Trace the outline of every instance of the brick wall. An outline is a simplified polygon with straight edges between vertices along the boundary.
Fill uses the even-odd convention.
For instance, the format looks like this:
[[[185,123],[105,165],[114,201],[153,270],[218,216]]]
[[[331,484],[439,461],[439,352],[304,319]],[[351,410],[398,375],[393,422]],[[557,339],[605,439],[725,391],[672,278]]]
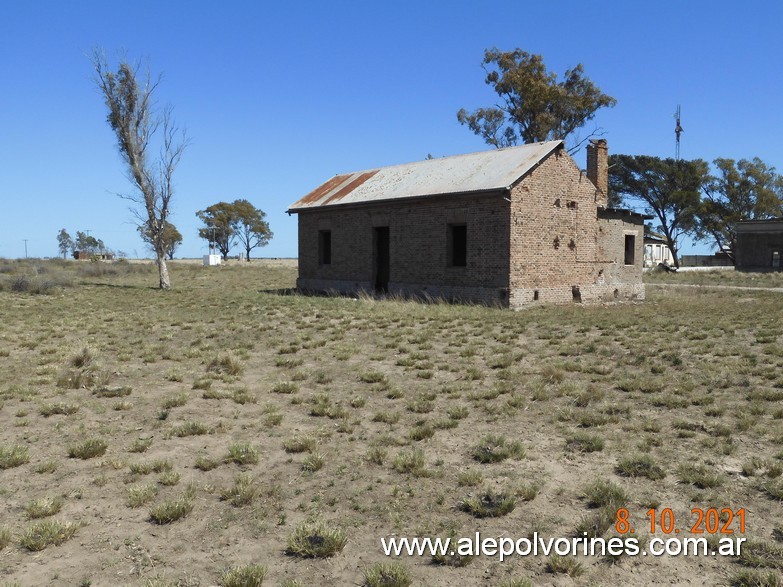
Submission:
[[[299,272],[298,287],[305,289],[342,291],[373,290],[374,270],[373,227],[389,226],[389,292],[504,304],[508,285],[508,246],[509,224],[508,204],[499,193],[488,196],[454,196],[409,202],[393,202],[359,207],[314,210],[299,212]],[[449,224],[464,224],[467,228],[467,263],[465,267],[450,267],[448,256],[448,228]],[[331,230],[332,257],[330,265],[318,264],[318,230]]]
[[[564,151],[560,150],[553,153],[511,191],[510,306],[516,308],[535,303],[590,303],[644,298],[644,288],[641,279],[642,272],[643,232],[642,220],[622,215],[606,220],[597,218],[597,204],[603,204],[603,195]],[[625,233],[636,236],[634,266],[625,266]]]
[[[783,262],[780,258],[783,254],[783,224],[779,223],[779,229],[760,232],[737,232],[736,268],[742,270],[757,270],[767,271],[783,269]],[[776,250],[778,252],[777,267],[773,267],[773,254]]]

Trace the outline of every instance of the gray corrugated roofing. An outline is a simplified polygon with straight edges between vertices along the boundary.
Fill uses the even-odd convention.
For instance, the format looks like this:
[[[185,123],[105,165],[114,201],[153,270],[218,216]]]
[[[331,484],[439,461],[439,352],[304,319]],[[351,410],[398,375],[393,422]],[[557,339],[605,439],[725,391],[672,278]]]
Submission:
[[[508,188],[525,175],[554,150],[562,145],[562,141],[550,141],[521,146],[428,160],[339,175],[332,178],[289,207],[290,212],[325,206],[363,203],[456,193],[498,190]]]

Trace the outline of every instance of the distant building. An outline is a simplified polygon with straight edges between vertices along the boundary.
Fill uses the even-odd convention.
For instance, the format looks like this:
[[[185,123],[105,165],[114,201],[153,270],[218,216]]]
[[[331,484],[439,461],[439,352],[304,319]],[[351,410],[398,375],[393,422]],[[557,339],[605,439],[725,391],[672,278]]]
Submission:
[[[670,250],[668,246],[668,240],[665,236],[655,232],[650,231],[646,231],[644,238],[644,267],[655,267],[659,264],[673,266],[673,258]]]
[[[598,140],[588,145],[587,172],[581,171],[559,140],[337,175],[295,203],[287,210],[299,216],[299,289],[306,290],[355,292],[363,290],[396,294],[437,297],[518,308],[537,303],[593,302],[644,299],[645,290],[642,278],[644,215],[621,209],[607,208],[608,158],[606,141]]]
[[[116,254],[112,252],[100,252],[78,251],[74,251],[73,254],[74,259],[79,260],[90,260],[94,259],[103,260],[114,260]]]
[[[738,270],[770,271],[781,271],[783,267],[781,263],[781,255],[783,255],[783,218],[773,218],[775,219],[741,221],[736,226],[737,240],[735,255],[735,265]]]

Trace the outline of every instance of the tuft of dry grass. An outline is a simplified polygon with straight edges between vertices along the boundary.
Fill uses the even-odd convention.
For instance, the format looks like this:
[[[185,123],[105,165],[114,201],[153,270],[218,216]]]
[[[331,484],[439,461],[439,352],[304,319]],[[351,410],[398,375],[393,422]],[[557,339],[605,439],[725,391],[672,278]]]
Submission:
[[[251,475],[245,474],[240,474],[235,477],[234,486],[221,490],[220,495],[221,500],[228,501],[232,506],[239,507],[251,504],[258,494],[258,489]]]
[[[135,440],[128,449],[129,452],[136,453],[142,453],[146,451],[152,444],[152,438],[140,438]]]
[[[286,452],[293,453],[312,452],[317,446],[317,439],[313,436],[302,434],[298,434],[286,440],[283,444],[283,446]]]
[[[259,450],[248,443],[236,443],[229,446],[228,452],[225,458],[226,462],[232,462],[240,465],[257,464],[259,459]]]
[[[212,470],[216,468],[220,465],[220,461],[216,459],[211,458],[207,456],[201,455],[196,460],[194,466],[198,469],[202,471],[208,471]]]
[[[174,427],[171,431],[171,435],[178,437],[184,437],[202,435],[211,433],[210,427],[203,423],[191,420],[189,420]]]
[[[105,441],[97,437],[93,437],[75,445],[70,446],[67,453],[70,458],[77,458],[85,460],[105,455],[108,445]]]
[[[71,538],[79,528],[78,524],[70,522],[63,522],[56,520],[46,520],[48,521],[39,522],[28,528],[20,538],[20,545],[27,550],[35,552],[43,550],[51,545],[59,546]]]
[[[390,563],[377,563],[366,569],[363,572],[364,579],[362,587],[409,587],[412,583],[411,574],[407,567],[399,563],[392,562]]]
[[[141,507],[147,504],[157,495],[158,489],[157,484],[153,483],[148,483],[140,485],[134,486],[127,488],[127,502],[128,507],[135,508]]]
[[[296,527],[293,533],[287,539],[286,554],[303,558],[328,558],[342,551],[347,543],[347,537],[341,529],[329,525],[322,521],[306,521]]]
[[[525,451],[521,443],[517,441],[511,442],[501,435],[491,434],[482,437],[478,445],[474,447],[472,454],[473,458],[479,462],[484,463],[496,463],[511,458],[518,460],[524,458]]]
[[[516,497],[503,492],[497,493],[493,491],[487,491],[479,494],[467,497],[460,501],[458,505],[459,509],[479,518],[498,517],[504,516],[513,511],[516,505]]]
[[[546,568],[547,571],[554,574],[563,574],[574,578],[582,576],[585,571],[585,567],[572,556],[564,556],[553,554],[547,559]]]
[[[172,470],[173,465],[170,461],[162,459],[155,460],[129,464],[129,470],[132,475],[147,475],[153,472],[158,473],[164,473]]]
[[[724,476],[717,472],[713,467],[706,465],[696,465],[692,464],[682,465],[678,470],[678,476],[681,482],[690,484],[702,489],[715,488],[721,486],[724,482]]]
[[[320,470],[324,466],[325,462],[325,456],[319,452],[315,451],[305,457],[304,461],[302,463],[302,470],[306,472],[313,473]]]
[[[39,408],[39,412],[42,416],[47,417],[54,415],[70,415],[79,411],[79,406],[74,404],[69,404],[61,402],[55,402],[49,403],[42,404]]]
[[[416,477],[425,477],[429,476],[429,472],[425,467],[424,454],[422,450],[418,449],[401,450],[395,457],[393,461],[393,467],[397,472],[405,474],[410,474]]]
[[[32,519],[47,517],[57,514],[61,509],[63,505],[63,500],[58,497],[45,497],[33,500],[25,506],[25,510],[29,518]]]
[[[237,356],[229,352],[218,354],[209,362],[206,368],[207,372],[230,375],[235,377],[241,375],[244,371],[244,364]]]
[[[0,528],[0,552],[11,543],[12,539],[12,533],[10,529],[4,526]]]
[[[191,512],[194,506],[195,494],[193,488],[189,488],[179,496],[167,500],[151,508],[149,512],[150,520],[155,523],[160,525],[169,524],[182,518]]]
[[[639,455],[620,459],[617,465],[616,470],[618,474],[628,477],[645,477],[654,480],[658,480],[663,479],[666,475],[665,471],[648,455]]]
[[[27,446],[17,445],[11,446],[0,446],[0,469],[3,470],[13,468],[25,464],[30,460]]]
[[[576,432],[566,438],[566,449],[572,452],[589,453],[603,451],[606,442],[598,435],[586,432]]]
[[[162,410],[163,409],[169,410],[174,408],[183,406],[187,403],[188,399],[188,394],[185,392],[181,392],[179,393],[167,396],[161,403]]]
[[[268,572],[267,566],[256,564],[243,565],[223,572],[218,583],[222,587],[261,587]]]

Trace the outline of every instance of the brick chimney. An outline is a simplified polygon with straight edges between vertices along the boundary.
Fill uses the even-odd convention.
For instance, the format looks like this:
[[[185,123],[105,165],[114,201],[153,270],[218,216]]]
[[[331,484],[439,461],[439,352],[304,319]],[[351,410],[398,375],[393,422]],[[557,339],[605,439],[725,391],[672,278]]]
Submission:
[[[598,188],[599,192],[596,197],[596,203],[600,206],[606,206],[607,202],[608,188],[608,154],[607,141],[604,139],[591,139],[586,149],[587,153],[587,178]]]

